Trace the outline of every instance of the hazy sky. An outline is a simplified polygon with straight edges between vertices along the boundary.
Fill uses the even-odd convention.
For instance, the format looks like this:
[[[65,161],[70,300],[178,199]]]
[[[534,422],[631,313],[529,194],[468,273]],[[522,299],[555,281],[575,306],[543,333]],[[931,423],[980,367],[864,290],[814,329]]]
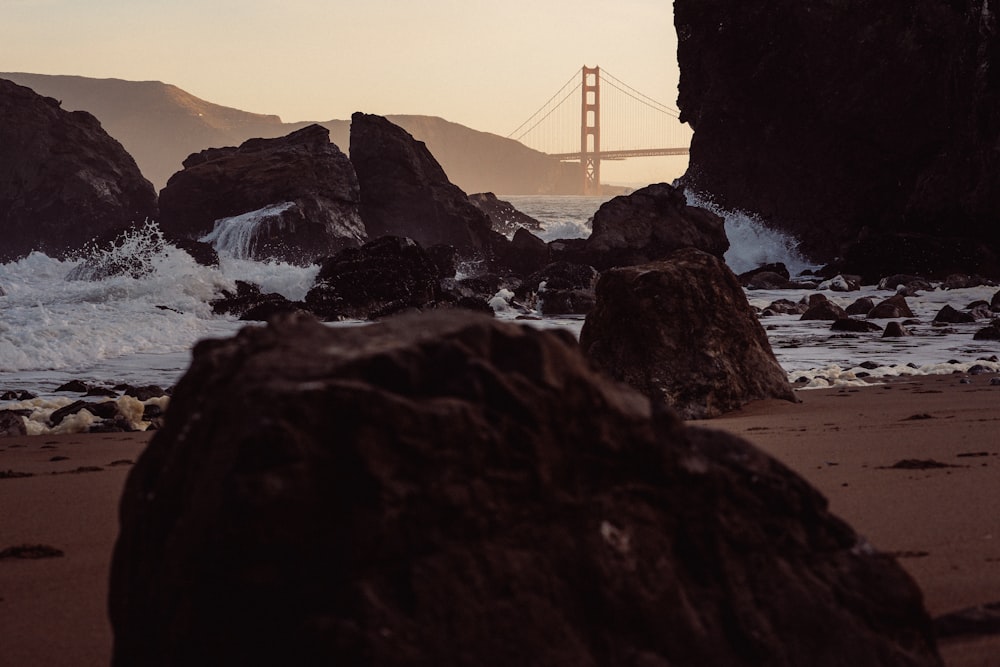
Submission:
[[[656,100],[677,106],[676,39],[669,0],[350,0],[3,0],[3,19],[0,23],[0,70],[165,81],[209,101],[253,112],[279,114],[284,121],[347,119],[354,110],[380,114],[406,113],[434,115],[478,129],[506,136],[560,88],[582,65],[599,66]],[[632,160],[650,170],[657,162],[683,167],[680,158]]]

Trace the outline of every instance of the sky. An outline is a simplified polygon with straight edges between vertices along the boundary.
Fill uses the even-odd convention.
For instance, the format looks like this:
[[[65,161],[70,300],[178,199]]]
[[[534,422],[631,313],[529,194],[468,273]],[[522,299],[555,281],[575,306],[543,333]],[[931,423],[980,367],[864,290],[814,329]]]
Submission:
[[[3,20],[0,24],[0,70],[169,82],[207,101],[252,112],[278,114],[285,122],[347,119],[353,112],[434,115],[480,130],[508,136],[583,66],[599,66],[651,98],[676,107],[678,76],[671,2],[664,0],[350,0],[3,0]],[[683,172],[686,158],[640,158],[603,165],[605,182],[669,180]]]

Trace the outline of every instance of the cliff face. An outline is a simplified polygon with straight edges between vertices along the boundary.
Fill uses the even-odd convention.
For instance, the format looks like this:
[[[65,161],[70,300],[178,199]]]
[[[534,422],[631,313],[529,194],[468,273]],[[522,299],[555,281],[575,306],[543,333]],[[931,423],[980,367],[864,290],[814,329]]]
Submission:
[[[829,259],[863,236],[903,232],[977,239],[998,248],[1000,207],[1000,52],[996,18],[986,0],[924,0],[873,4],[859,0],[831,0],[803,3],[794,0],[748,3],[737,0],[674,0],[681,77],[678,103],[684,120],[695,130],[685,185],[712,194],[719,204],[758,213],[765,221],[799,235],[805,250],[820,259]]]
[[[172,85],[154,81],[139,82],[110,79],[16,73],[0,73],[2,77],[61,101],[64,108],[86,110],[98,118],[109,134],[119,140],[135,159],[144,174],[158,189],[162,189],[171,175],[181,170],[183,161],[190,155],[211,147],[236,146],[251,138],[274,138],[283,136],[312,124],[308,122],[285,123],[276,115],[255,114],[207,102]],[[561,164],[515,141],[433,117],[402,115],[386,117],[426,144],[445,170],[450,180],[467,192],[493,192],[507,194],[573,194],[579,189],[579,171],[577,165]],[[345,151],[349,143],[350,121],[330,120],[319,123],[330,131],[332,141]]]

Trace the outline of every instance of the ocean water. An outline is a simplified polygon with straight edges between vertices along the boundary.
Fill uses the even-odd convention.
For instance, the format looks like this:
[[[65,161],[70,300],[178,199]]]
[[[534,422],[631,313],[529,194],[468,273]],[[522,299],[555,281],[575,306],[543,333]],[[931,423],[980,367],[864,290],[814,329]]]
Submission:
[[[212,314],[209,301],[223,290],[233,290],[238,279],[259,283],[265,292],[278,292],[293,300],[304,298],[319,268],[243,259],[239,243],[222,247],[219,268],[200,267],[185,253],[157,242],[158,229],[149,226],[130,240],[117,253],[143,254],[145,273],[139,277],[119,276],[98,280],[66,279],[82,272],[83,260],[57,260],[40,253],[0,266],[0,391],[25,389],[40,395],[30,402],[0,401],[0,408],[35,409],[38,432],[44,431],[44,415],[78,398],[76,394],[56,394],[54,389],[72,378],[108,387],[120,384],[173,386],[189,364],[191,346],[200,339],[226,337],[251,324]],[[779,361],[799,387],[817,387],[860,382],[860,372],[873,376],[964,371],[977,364],[1000,371],[996,361],[979,361],[1000,354],[1000,343],[972,341],[972,334],[984,324],[932,327],[930,321],[945,303],[960,309],[976,299],[990,299],[997,288],[983,287],[950,291],[935,290],[908,300],[921,323],[910,328],[917,334],[909,339],[881,339],[878,334],[846,335],[830,332],[828,323],[799,321],[797,315],[762,319]],[[809,267],[786,237],[765,229],[747,215],[723,212],[731,245],[725,261],[738,273],[765,262],[782,261],[795,273]],[[545,240],[589,236],[591,217],[606,197],[510,197],[505,198],[543,223]],[[779,298],[798,300],[814,290],[747,293],[751,304],[762,307]],[[579,334],[583,317],[527,319],[528,326],[564,328]],[[880,299],[892,295],[868,286],[862,293],[825,293],[844,307],[863,294]],[[498,317],[514,320],[520,313],[508,308],[502,294],[493,300]],[[862,369],[859,365],[867,360],[880,364],[877,369]],[[711,207],[711,203],[689,197],[694,203]],[[117,257],[104,257],[100,260],[113,263]]]

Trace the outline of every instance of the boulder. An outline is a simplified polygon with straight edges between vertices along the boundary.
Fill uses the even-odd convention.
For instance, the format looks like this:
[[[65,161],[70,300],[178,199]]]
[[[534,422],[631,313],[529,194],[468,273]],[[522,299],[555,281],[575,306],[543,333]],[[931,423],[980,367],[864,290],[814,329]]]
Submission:
[[[235,256],[260,260],[271,259],[305,265],[346,247],[359,245],[367,239],[359,212],[360,198],[357,179],[350,161],[329,138],[329,130],[319,125],[310,125],[285,136],[271,139],[251,139],[236,147],[209,149],[190,156],[184,163],[184,169],[172,176],[160,195],[160,226],[168,235],[190,239],[203,239],[212,243],[215,248]]]
[[[721,258],[730,247],[724,226],[724,219],[704,209],[688,205],[684,191],[664,183],[647,186],[630,194],[616,197],[603,204],[594,215],[592,232],[585,245],[586,261],[580,261],[601,270],[611,267],[641,264],[661,259],[681,248],[695,248]]]
[[[856,300],[845,309],[845,312],[849,315],[867,315],[875,306],[874,300],[869,297],[861,297]]]
[[[406,131],[380,116],[356,113],[352,117],[350,139],[351,160],[357,173],[361,197],[361,213],[369,237],[373,239],[388,235],[411,238],[422,246],[445,244],[454,246],[462,258],[488,255],[491,223],[489,217],[473,204],[462,190],[450,182],[444,171],[422,142],[416,140]]]
[[[977,331],[973,336],[974,340],[1000,340],[1000,323],[994,321],[989,325]]]
[[[245,329],[231,340],[199,342],[160,429],[130,471],[120,505],[120,527],[111,569],[109,601],[115,666],[328,664],[493,666],[528,665],[682,665],[939,666],[932,628],[915,583],[891,556],[880,554],[828,510],[826,499],[788,469],[733,435],[686,426],[644,397],[597,374],[580,354],[571,336],[451,311],[390,319],[367,327],[330,328],[300,317]]]
[[[905,337],[913,335],[903,324],[894,321],[886,324],[886,326],[883,332],[883,338],[896,337]]]
[[[737,277],[741,284],[746,287],[751,280],[758,274],[762,273],[771,274],[776,274],[787,281],[790,279],[790,274],[785,264],[781,262],[775,262],[761,265],[754,269],[741,273]]]
[[[771,314],[803,314],[810,307],[802,301],[796,302],[786,299],[780,299],[770,303],[769,305],[765,307],[765,312],[769,310]]]
[[[237,280],[235,284],[236,292],[226,290],[210,302],[214,314],[228,314],[246,321],[264,321],[272,314],[296,309],[286,297],[278,293],[263,293],[258,285],[244,281]]]
[[[970,323],[974,322],[976,318],[972,314],[956,310],[956,309],[949,305],[944,305],[933,318],[933,322],[948,323]]]
[[[835,320],[831,325],[831,330],[841,332],[864,333],[882,331],[883,327],[868,321],[848,317]]]
[[[778,273],[767,271],[757,271],[745,279],[741,279],[741,284],[749,290],[795,289],[801,287]]]
[[[990,303],[990,310],[994,312],[1000,312],[1000,290],[992,296]]]
[[[322,263],[313,288],[306,295],[305,302],[310,311],[323,319],[373,319],[412,308],[423,308],[432,305],[439,297],[440,289],[439,268],[418,243],[408,238],[384,236],[371,241],[359,248],[347,248]]]
[[[0,438],[7,437],[17,437],[27,435],[27,429],[24,418],[19,414],[12,410],[0,410]]]
[[[882,301],[869,311],[867,315],[868,319],[914,318],[914,315],[903,295],[897,294]]]
[[[521,284],[515,291],[515,296],[524,303],[535,303],[538,310],[544,314],[587,314],[594,306],[596,297],[594,289],[598,278],[598,273],[592,266],[560,261],[551,264],[525,278]]]
[[[735,276],[719,257],[693,249],[683,249],[661,261],[633,267],[622,267],[602,272],[596,287],[596,306],[587,317],[580,336],[580,344],[589,359],[615,379],[632,386],[659,403],[670,405],[686,418],[707,418],[731,411],[751,401],[770,397],[796,401],[785,373],[776,361],[766,336]]]
[[[542,269],[551,262],[551,254],[547,243],[524,228],[518,228],[509,243],[493,243],[494,268],[523,277],[528,276]]]
[[[493,192],[468,194],[469,201],[489,216],[492,229],[510,238],[518,229],[524,229],[532,231],[542,231],[542,224],[534,218],[517,210],[510,202],[498,199]]]
[[[815,294],[810,297],[809,307],[801,316],[800,320],[828,320],[833,321],[848,318],[846,311],[841,307],[820,294]]]
[[[880,290],[892,290],[905,296],[914,296],[921,291],[929,291],[933,289],[933,285],[926,279],[920,276],[905,274],[893,274],[879,279],[877,286]]]
[[[890,261],[906,247],[899,234],[919,234],[931,241],[918,245],[934,254],[923,258],[918,252],[898,255],[900,267],[914,272],[922,263],[939,273],[995,271],[1000,234],[995,215],[1000,197],[1000,153],[994,150],[1000,140],[1000,78],[993,75],[994,64],[1000,60],[1000,37],[992,4],[925,0],[888,7],[859,0],[846,0],[822,5],[783,0],[763,4],[728,0],[677,0],[673,10],[678,42],[680,120],[694,129],[687,172],[681,180],[686,187],[708,194],[721,207],[752,212],[767,224],[796,234],[806,254],[821,262],[843,254],[843,248],[861,241]],[[871,269],[893,270],[879,260],[850,271],[871,278]]]
[[[0,198],[0,262],[8,262],[38,251],[61,258],[75,255],[89,241],[96,236],[156,217],[156,192],[142,175],[133,159],[118,142],[109,136],[93,116],[83,111],[65,112],[57,100],[37,95],[32,90],[0,78]]]

